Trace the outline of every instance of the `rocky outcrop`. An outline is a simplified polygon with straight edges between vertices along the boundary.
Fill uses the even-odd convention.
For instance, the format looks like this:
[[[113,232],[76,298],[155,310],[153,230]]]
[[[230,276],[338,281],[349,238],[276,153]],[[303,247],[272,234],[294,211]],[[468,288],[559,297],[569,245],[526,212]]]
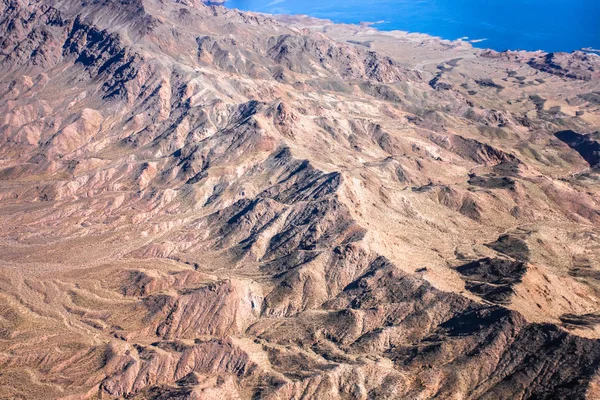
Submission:
[[[263,300],[259,287],[247,282],[234,282],[228,281],[214,283],[186,290],[175,297],[167,295],[156,295],[145,298],[144,302],[149,312],[148,320],[158,319],[156,330],[157,335],[166,339],[175,338],[192,338],[204,335],[210,335],[220,337],[238,334],[242,332],[258,318]]]
[[[556,137],[565,143],[580,154],[591,167],[599,166],[600,162],[600,143],[597,139],[600,135],[599,133],[586,135],[569,130],[565,131],[556,132]]]
[[[466,282],[466,289],[475,294],[489,301],[501,304],[505,304],[510,302],[510,298],[514,293],[513,287],[522,280],[523,275],[526,273],[526,267],[523,262],[514,262],[509,260],[484,258],[458,267],[457,270],[464,278]]]
[[[283,35],[276,37],[270,38],[267,44],[267,55],[278,64],[284,66],[292,71],[307,74],[315,74],[314,65],[319,65],[324,71],[333,72],[345,79],[373,80],[377,82],[395,82],[403,79],[403,75],[399,68],[390,58],[382,57],[375,52],[367,51],[353,46],[334,43],[323,37],[317,38],[293,35]]]
[[[503,163],[518,162],[518,159],[513,155],[505,152],[497,148],[470,138],[466,138],[459,135],[452,135],[448,137],[433,137],[432,139],[434,142],[447,149],[454,152],[463,158],[467,158],[477,163],[486,164],[498,164]]]
[[[596,79],[600,76],[600,57],[594,54],[590,54],[580,51],[576,51],[571,53],[555,53],[541,54],[528,60],[528,65],[541,71],[567,78],[588,81]]]
[[[101,382],[101,389],[111,395],[118,397],[128,397],[146,388],[158,385],[172,384],[179,381],[192,381],[196,379],[196,374],[216,375],[217,374],[230,375],[242,377],[251,373],[254,366],[244,351],[230,341],[208,340],[210,341],[199,341],[193,344],[186,344],[179,342],[162,342],[158,344],[144,347],[140,346],[129,348],[123,354],[117,353],[118,349],[108,349],[107,361],[117,372]],[[217,394],[219,385],[215,385]]]

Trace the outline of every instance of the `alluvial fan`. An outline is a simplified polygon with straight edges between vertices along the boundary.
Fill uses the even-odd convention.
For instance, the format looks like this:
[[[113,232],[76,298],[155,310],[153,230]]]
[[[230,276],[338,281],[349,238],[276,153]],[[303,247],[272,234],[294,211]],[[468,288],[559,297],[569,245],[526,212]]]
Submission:
[[[193,0],[0,0],[0,224],[0,398],[31,399],[581,399],[600,399],[600,56],[585,53],[493,52],[418,34],[377,31],[367,26],[338,25],[311,18],[245,13]]]

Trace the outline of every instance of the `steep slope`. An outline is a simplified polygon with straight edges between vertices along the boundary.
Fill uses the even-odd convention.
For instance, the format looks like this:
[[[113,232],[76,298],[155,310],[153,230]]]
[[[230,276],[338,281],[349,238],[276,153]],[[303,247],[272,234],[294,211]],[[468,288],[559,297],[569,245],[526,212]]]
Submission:
[[[600,397],[600,300],[598,170],[594,166],[593,134],[600,125],[600,112],[592,94],[600,90],[594,71],[600,68],[596,55],[486,52],[425,36],[388,33],[307,18],[275,17],[236,11],[200,2],[160,0],[41,1],[3,0],[0,4],[0,220],[5,228],[0,235],[0,398],[277,399],[458,398],[462,399],[569,398],[591,399]]]

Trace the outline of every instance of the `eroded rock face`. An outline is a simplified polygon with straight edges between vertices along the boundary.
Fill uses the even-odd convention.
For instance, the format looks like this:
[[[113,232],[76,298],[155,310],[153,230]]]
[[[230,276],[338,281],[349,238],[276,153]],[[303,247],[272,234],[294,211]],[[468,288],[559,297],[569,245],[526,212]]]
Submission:
[[[553,53],[543,54],[532,58],[528,63],[532,67],[548,73],[568,78],[588,81],[600,78],[600,73],[598,67],[600,64],[600,57],[594,54],[587,54],[584,52],[576,51],[569,54],[565,53]]]
[[[150,314],[148,320],[157,319],[156,335],[166,339],[173,338],[192,338],[204,335],[210,335],[218,337],[234,335],[242,332],[258,318],[263,298],[259,288],[252,288],[252,284],[245,282],[235,282],[227,281],[206,285],[208,286],[184,290],[180,295],[173,297],[166,295],[151,296],[144,300]],[[236,310],[232,315],[231,310]]]
[[[163,342],[155,346],[142,347],[138,346],[132,349],[128,349],[124,355],[114,354],[109,354],[108,363],[115,364],[117,371],[114,375],[107,377],[101,384],[101,389],[111,395],[118,397],[127,397],[146,388],[150,385],[158,385],[171,384],[179,381],[186,382],[193,380],[195,374],[218,374],[243,376],[249,373],[253,366],[244,352],[238,347],[229,341],[210,340],[206,342],[200,342],[190,345],[174,342]]]
[[[0,236],[0,398],[252,399],[430,399],[599,398],[600,210],[594,135],[577,134],[597,131],[595,57],[582,54],[501,53],[476,51],[465,44],[333,24],[304,17],[267,16],[231,10],[201,1],[0,1],[0,220],[4,228]]]
[[[516,284],[521,282],[523,276],[526,272],[526,267],[523,262],[500,259],[495,259],[485,258],[461,266],[456,269],[463,276],[466,282],[466,289],[479,296],[495,303],[509,303],[511,295],[514,293],[513,288]]]
[[[600,143],[597,138],[600,138],[600,133],[590,134],[589,135],[579,134],[573,131],[561,131],[556,133],[556,136],[570,147],[575,150],[588,162],[591,167],[598,167],[600,164]]]

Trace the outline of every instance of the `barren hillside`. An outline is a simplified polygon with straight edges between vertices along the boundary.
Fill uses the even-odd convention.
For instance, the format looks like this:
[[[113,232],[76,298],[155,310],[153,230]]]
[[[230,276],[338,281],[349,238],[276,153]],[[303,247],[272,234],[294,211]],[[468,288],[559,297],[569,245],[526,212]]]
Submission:
[[[493,52],[422,35],[378,31],[366,26],[336,25],[324,20],[245,13],[191,0],[0,0],[0,243],[0,398],[20,399],[600,399],[600,57],[587,53]]]

